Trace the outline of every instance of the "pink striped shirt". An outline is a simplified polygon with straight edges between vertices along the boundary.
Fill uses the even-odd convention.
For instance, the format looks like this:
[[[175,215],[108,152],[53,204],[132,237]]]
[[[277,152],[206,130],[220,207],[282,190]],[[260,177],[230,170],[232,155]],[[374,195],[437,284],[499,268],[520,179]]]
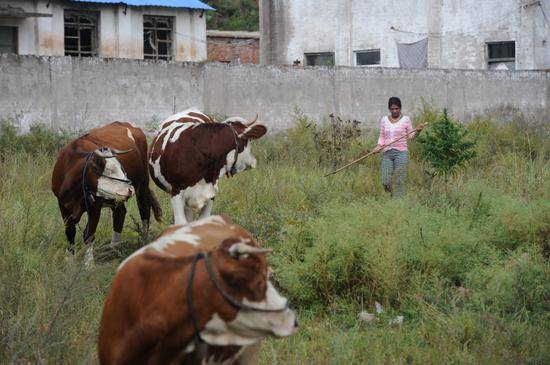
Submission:
[[[396,123],[391,123],[388,116],[383,116],[380,121],[380,133],[378,141],[378,145],[385,145],[401,137],[410,132],[413,128],[411,120],[408,116],[402,116]],[[392,149],[392,148],[401,151],[407,151],[407,139],[411,139],[415,137],[415,132],[406,138],[401,139],[392,145],[383,149],[385,151]]]

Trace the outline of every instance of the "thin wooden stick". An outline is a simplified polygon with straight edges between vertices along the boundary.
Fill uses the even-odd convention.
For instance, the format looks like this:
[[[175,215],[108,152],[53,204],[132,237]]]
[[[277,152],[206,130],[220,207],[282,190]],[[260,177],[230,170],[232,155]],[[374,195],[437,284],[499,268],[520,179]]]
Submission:
[[[379,150],[375,151],[374,150],[360,157],[341,167],[336,170],[325,175],[323,176],[326,177],[335,174],[371,156],[383,150],[383,149],[392,145],[398,141],[401,140],[415,132],[420,131],[418,130],[420,129],[416,128],[404,135],[387,144],[382,146]]]

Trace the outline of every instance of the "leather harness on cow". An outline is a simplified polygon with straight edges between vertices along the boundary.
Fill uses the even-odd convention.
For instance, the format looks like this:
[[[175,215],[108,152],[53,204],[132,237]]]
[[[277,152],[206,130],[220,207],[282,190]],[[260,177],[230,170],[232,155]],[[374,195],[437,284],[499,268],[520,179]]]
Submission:
[[[86,158],[82,172],[82,186],[85,206],[86,212],[88,216],[88,221],[90,218],[92,209],[91,206],[95,200],[93,193],[89,189],[86,183],[86,176],[90,159],[92,158],[96,151],[93,151],[86,154]],[[105,175],[102,172],[99,176],[126,183],[131,184],[131,180],[127,179],[122,179]],[[85,243],[89,238],[88,232],[89,226],[88,222],[85,229],[84,238]],[[121,163],[121,168],[124,174],[127,175]],[[115,158],[115,156],[106,156],[105,158]],[[105,148],[107,147],[100,147],[100,150]]]
[[[276,309],[269,309],[254,307],[238,301],[223,289],[217,279],[212,267],[211,261],[209,257],[211,252],[201,253],[195,255],[192,261],[187,289],[187,303],[194,328],[194,339],[196,355],[199,359],[205,357],[207,349],[207,344],[200,335],[200,328],[197,316],[193,306],[193,300],[192,291],[197,262],[201,259],[204,259],[205,266],[210,279],[218,291],[231,305],[240,310],[264,312],[282,312],[290,308],[288,301],[284,307]]]

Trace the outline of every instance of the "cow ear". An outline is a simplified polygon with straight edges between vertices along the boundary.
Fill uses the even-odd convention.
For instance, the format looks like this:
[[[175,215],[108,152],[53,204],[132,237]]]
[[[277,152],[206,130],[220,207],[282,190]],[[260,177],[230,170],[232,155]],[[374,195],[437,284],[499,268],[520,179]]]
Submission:
[[[265,135],[267,131],[267,127],[266,126],[262,124],[257,123],[247,128],[238,136],[241,138],[249,140],[258,139]]]

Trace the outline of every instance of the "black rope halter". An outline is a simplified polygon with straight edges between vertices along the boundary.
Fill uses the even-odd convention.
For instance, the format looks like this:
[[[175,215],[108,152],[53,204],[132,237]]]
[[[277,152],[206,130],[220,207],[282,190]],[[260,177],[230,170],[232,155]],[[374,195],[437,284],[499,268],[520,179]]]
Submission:
[[[86,154],[86,158],[82,172],[82,188],[84,197],[84,201],[86,212],[88,215],[88,220],[91,215],[91,205],[95,202],[94,194],[91,192],[86,183],[86,176],[90,159],[92,158],[95,152],[93,151]],[[105,175],[102,173],[98,176],[126,183],[131,185],[132,181],[129,179],[122,179]],[[89,226],[88,222],[85,229],[84,240],[86,241],[89,237]],[[123,172],[127,177],[127,175],[121,163],[121,168]],[[113,158],[116,156],[106,156],[105,159],[109,158]]]
[[[230,177],[234,174],[230,172],[235,168],[239,152],[238,137],[238,133],[230,123],[226,123],[231,129],[233,134],[235,145],[235,157],[232,165],[231,168],[227,169],[227,164],[226,167],[226,177]]]
[[[204,253],[201,252],[195,255],[192,261],[187,289],[187,303],[194,328],[194,341],[196,349],[199,355],[203,355],[205,350],[205,342],[200,335],[200,327],[198,318],[193,306],[193,298],[192,291],[194,278],[197,264],[199,260],[204,259],[205,266],[210,279],[220,294],[234,307],[240,310],[264,312],[269,313],[278,312],[282,312],[288,309],[289,305],[287,301],[284,307],[275,309],[258,308],[258,307],[248,305],[237,300],[223,289],[214,272],[210,258],[210,252]]]

